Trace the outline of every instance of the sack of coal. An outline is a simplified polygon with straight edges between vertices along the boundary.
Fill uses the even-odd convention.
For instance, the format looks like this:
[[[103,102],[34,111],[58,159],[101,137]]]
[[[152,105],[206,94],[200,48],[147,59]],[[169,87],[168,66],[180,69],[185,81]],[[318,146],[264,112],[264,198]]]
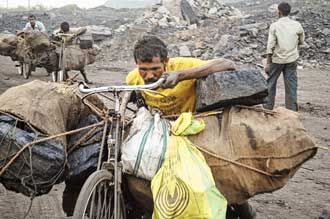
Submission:
[[[228,71],[211,74],[205,78],[197,80],[197,101],[196,108],[198,112],[213,110],[233,105],[244,105],[251,106],[263,103],[268,94],[267,85],[266,80],[259,70],[240,70],[238,71]]]
[[[91,173],[92,174],[96,169],[101,146],[102,134],[103,127],[100,127],[91,132],[89,130],[85,130],[72,135],[69,138],[69,144],[74,144],[80,141],[83,137],[84,142],[79,144],[74,150],[68,154],[68,172],[66,175],[66,180],[70,180],[72,182],[78,182],[85,181]],[[77,128],[81,128],[90,125],[100,122],[97,116],[93,114],[89,114],[88,116],[82,117]]]
[[[6,56],[10,56],[14,53],[18,43],[18,39],[16,35],[12,34],[10,34],[0,33],[0,55]]]
[[[32,50],[37,52],[39,51],[43,51],[50,47],[50,41],[47,34],[42,32],[30,31],[26,31],[28,32],[24,32],[24,36],[25,42],[28,47],[31,47]]]
[[[7,168],[0,177],[0,182],[9,190],[21,193],[27,196],[37,196],[48,193],[54,184],[61,182],[66,164],[66,156],[65,147],[57,140],[48,140],[43,142],[32,144],[24,149],[14,161]],[[0,114],[0,171],[24,146],[35,141],[43,138],[44,136],[33,127],[28,125],[20,119],[10,115]]]

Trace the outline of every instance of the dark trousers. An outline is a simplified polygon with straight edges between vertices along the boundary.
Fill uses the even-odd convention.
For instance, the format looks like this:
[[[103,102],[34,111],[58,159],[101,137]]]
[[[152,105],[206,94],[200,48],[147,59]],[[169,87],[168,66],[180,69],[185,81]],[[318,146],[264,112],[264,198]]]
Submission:
[[[278,78],[283,71],[284,82],[285,84],[285,104],[286,108],[294,111],[298,111],[297,96],[297,62],[291,62],[293,63],[284,64],[280,64],[272,63],[270,67],[270,72],[268,80],[267,78],[268,90],[268,96],[266,99],[266,103],[264,104],[264,108],[268,109],[272,109],[274,108],[276,92],[276,87]]]

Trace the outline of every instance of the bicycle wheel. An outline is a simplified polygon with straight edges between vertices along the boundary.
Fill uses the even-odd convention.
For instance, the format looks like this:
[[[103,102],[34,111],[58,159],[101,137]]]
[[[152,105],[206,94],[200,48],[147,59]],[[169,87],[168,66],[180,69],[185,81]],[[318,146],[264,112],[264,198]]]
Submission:
[[[56,71],[54,71],[51,73],[52,79],[53,82],[57,82],[58,74],[58,72]]]
[[[19,61],[19,66],[17,67],[18,71],[19,74],[22,75],[23,75],[24,67],[23,68],[24,63],[20,62]]]
[[[22,65],[22,69],[23,77],[26,79],[28,79],[31,73],[32,69],[32,64],[23,63]]]
[[[74,210],[73,219],[115,219],[113,214],[114,212],[114,187],[113,176],[109,171],[105,170],[101,170],[92,174],[86,181],[78,197],[76,205]],[[120,199],[121,205],[120,214],[118,219],[126,219],[126,213],[123,198],[121,194]]]

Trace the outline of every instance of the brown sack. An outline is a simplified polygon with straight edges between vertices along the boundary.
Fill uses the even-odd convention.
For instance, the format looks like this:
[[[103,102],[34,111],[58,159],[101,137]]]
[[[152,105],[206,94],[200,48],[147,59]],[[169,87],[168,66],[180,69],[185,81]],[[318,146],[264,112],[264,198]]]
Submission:
[[[45,82],[40,80],[36,80],[16,87],[13,87],[4,92],[0,97],[0,111],[6,112],[14,115],[24,120],[42,132],[49,135],[53,135],[65,132],[73,129],[77,126],[82,110],[82,104],[80,98],[74,93],[77,86],[72,87],[62,84]],[[66,147],[67,141],[65,136],[60,138],[61,141]]]
[[[312,138],[309,136],[299,120],[298,114],[283,108],[278,108],[273,111],[264,110],[259,108],[232,107],[225,110],[221,121],[215,116],[210,116],[202,117],[206,124],[206,129],[198,135],[188,137],[203,153],[207,162],[211,169],[218,189],[227,199],[229,203],[241,203],[250,198],[260,193],[271,192],[282,188],[295,173],[301,165],[316,154],[317,149]],[[152,203],[152,197],[149,182],[129,176],[128,181],[130,191],[137,201],[142,199],[144,203]],[[236,162],[261,171],[253,170],[233,162]],[[143,205],[150,210],[153,207]]]
[[[16,35],[12,34],[0,34],[0,55],[9,56],[11,56],[15,51],[18,41],[18,39]]]
[[[65,48],[65,66],[67,70],[83,70],[85,66],[94,63],[96,59],[96,56],[98,53],[97,49],[94,48],[90,49],[80,49],[78,45],[72,45]]]
[[[31,48],[32,50],[37,52],[42,51],[50,47],[50,42],[46,33],[33,31],[29,31],[24,33],[24,37],[26,45],[26,46]]]

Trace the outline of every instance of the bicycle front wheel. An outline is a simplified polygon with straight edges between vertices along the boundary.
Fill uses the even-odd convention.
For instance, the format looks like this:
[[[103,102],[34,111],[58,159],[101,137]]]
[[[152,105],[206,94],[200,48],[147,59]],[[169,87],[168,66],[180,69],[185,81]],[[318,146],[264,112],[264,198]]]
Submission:
[[[27,79],[28,79],[31,74],[32,70],[32,64],[23,63],[22,68],[22,73],[24,78]]]
[[[113,176],[109,171],[105,170],[101,170],[96,172],[89,176],[81,190],[81,191],[78,197],[76,205],[74,210],[73,219],[114,219],[114,180]],[[124,202],[122,195],[120,195],[120,204],[121,208],[119,211],[119,217],[116,219],[126,219],[126,212]]]

